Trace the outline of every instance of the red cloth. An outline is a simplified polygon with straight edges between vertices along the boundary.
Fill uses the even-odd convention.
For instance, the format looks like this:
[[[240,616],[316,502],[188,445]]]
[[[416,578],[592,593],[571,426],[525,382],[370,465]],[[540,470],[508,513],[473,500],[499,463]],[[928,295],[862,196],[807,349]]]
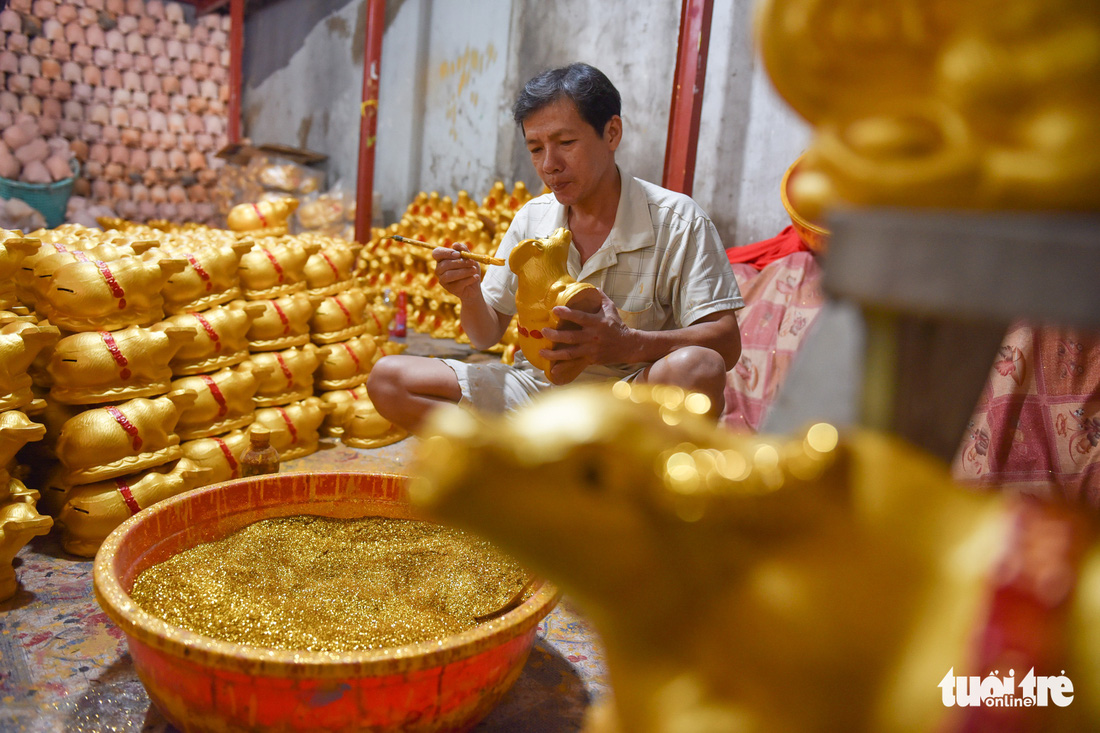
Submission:
[[[748,264],[761,271],[767,265],[793,253],[810,250],[798,235],[793,226],[788,226],[778,235],[770,239],[739,247],[730,247],[726,251],[730,264],[741,263]]]

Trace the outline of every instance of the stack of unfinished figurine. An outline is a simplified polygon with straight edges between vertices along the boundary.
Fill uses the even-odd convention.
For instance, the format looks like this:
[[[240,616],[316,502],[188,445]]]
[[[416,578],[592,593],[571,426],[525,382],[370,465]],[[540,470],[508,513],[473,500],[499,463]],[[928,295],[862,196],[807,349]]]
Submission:
[[[365,383],[374,364],[384,353],[395,353],[397,349],[388,340],[387,323],[393,312],[373,305],[353,274],[357,248],[339,239],[316,237],[323,246],[309,258],[306,268],[308,292],[321,300],[311,320],[311,338],[322,354],[315,381],[316,390],[328,413],[322,428],[327,436],[336,437],[346,444],[358,448],[376,448],[402,440],[407,433],[380,416],[366,395]],[[301,235],[305,240],[315,235]]]
[[[436,246],[448,247],[458,242],[465,243],[473,252],[493,256],[517,210],[532,197],[523,182],[517,182],[509,194],[502,181],[497,181],[479,205],[464,191],[460,191],[456,200],[438,194],[421,192],[407,208],[400,221],[387,228],[373,230],[371,241],[360,254],[358,266],[367,295],[380,303],[386,291],[407,293],[407,324],[418,332],[437,338],[450,338],[462,343],[469,342],[459,323],[459,300],[439,285],[434,276],[435,263],[429,250],[408,246],[387,237],[399,235]],[[513,352],[517,335],[512,325],[497,349]]]
[[[41,494],[42,508],[56,517],[66,551],[91,557],[111,530],[141,508],[198,485],[204,472],[183,459],[176,423],[195,398],[195,392],[172,389],[170,362],[194,336],[193,330],[165,323],[165,290],[170,277],[184,273],[189,261],[157,248],[155,242],[69,225],[54,230],[31,233],[37,249],[23,258],[12,279],[16,295],[28,311],[27,319],[9,324],[26,341],[36,333],[46,342],[35,356],[8,363],[8,376],[38,390],[47,398],[41,414],[45,439],[27,446],[22,453],[31,471],[28,478]]]

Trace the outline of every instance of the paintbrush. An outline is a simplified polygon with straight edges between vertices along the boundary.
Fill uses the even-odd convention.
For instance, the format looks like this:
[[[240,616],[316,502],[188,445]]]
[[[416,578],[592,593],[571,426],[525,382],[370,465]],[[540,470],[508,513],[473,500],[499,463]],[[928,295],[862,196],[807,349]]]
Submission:
[[[489,265],[505,266],[506,262],[499,258],[489,256],[471,252],[460,252],[460,258],[470,260]],[[435,249],[436,246],[429,243],[412,239],[399,235],[387,235],[386,238],[393,239],[400,242],[414,245],[429,249]],[[450,247],[443,247],[448,249]]]

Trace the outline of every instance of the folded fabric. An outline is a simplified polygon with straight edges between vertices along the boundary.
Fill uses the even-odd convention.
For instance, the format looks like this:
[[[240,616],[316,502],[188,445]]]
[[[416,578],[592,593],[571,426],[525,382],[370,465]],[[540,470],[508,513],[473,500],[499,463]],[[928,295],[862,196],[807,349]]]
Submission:
[[[760,271],[769,264],[795,252],[804,251],[811,251],[798,235],[793,226],[787,226],[781,233],[772,238],[748,245],[731,247],[726,250],[728,259],[731,264],[738,263],[748,264]]]

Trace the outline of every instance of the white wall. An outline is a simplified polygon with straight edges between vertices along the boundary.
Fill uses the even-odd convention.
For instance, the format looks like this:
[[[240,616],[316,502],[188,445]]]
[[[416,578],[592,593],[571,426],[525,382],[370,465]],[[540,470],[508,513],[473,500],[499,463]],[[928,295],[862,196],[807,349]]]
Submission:
[[[243,91],[244,134],[256,143],[277,143],[305,148],[328,155],[328,185],[341,181],[354,191],[358,156],[358,126],[362,78],[361,63],[352,60],[360,9],[358,2],[351,2],[314,26],[298,47],[293,49],[280,49],[269,46],[259,49],[249,47],[262,44],[263,39],[246,38],[245,55],[261,52],[270,56],[282,50],[285,64],[254,87],[246,85]],[[283,3],[270,7],[272,13],[280,13],[280,22],[293,22],[293,4]]]
[[[603,70],[622,92],[625,136],[617,158],[630,173],[657,182],[661,180],[679,26],[680,3],[669,0],[595,3],[584,0],[390,0],[383,46],[375,184],[388,216],[398,214],[420,189],[454,195],[462,188],[480,197],[495,180],[524,180],[534,190],[541,188],[509,111],[522,82],[543,69],[583,60]],[[713,217],[727,244],[743,244],[775,235],[787,222],[778,195],[779,178],[809,140],[807,129],[776,97],[755,58],[751,37],[752,0],[715,2],[693,195]],[[301,145],[328,154],[329,182],[341,179],[354,186],[357,164],[365,0],[351,0],[313,28],[297,48],[286,49],[287,63],[245,91],[246,133],[256,141]],[[254,14],[292,11],[293,3],[283,2]]]
[[[437,0],[432,3],[428,50],[424,75],[424,106],[419,185],[453,196],[463,188],[476,197],[482,195],[499,175],[496,166],[501,119],[514,94],[505,82],[510,53],[512,0],[479,0],[476,4],[454,0]],[[413,76],[399,66],[383,69],[384,83],[400,84],[402,76]],[[398,29],[388,34],[384,46]]]

